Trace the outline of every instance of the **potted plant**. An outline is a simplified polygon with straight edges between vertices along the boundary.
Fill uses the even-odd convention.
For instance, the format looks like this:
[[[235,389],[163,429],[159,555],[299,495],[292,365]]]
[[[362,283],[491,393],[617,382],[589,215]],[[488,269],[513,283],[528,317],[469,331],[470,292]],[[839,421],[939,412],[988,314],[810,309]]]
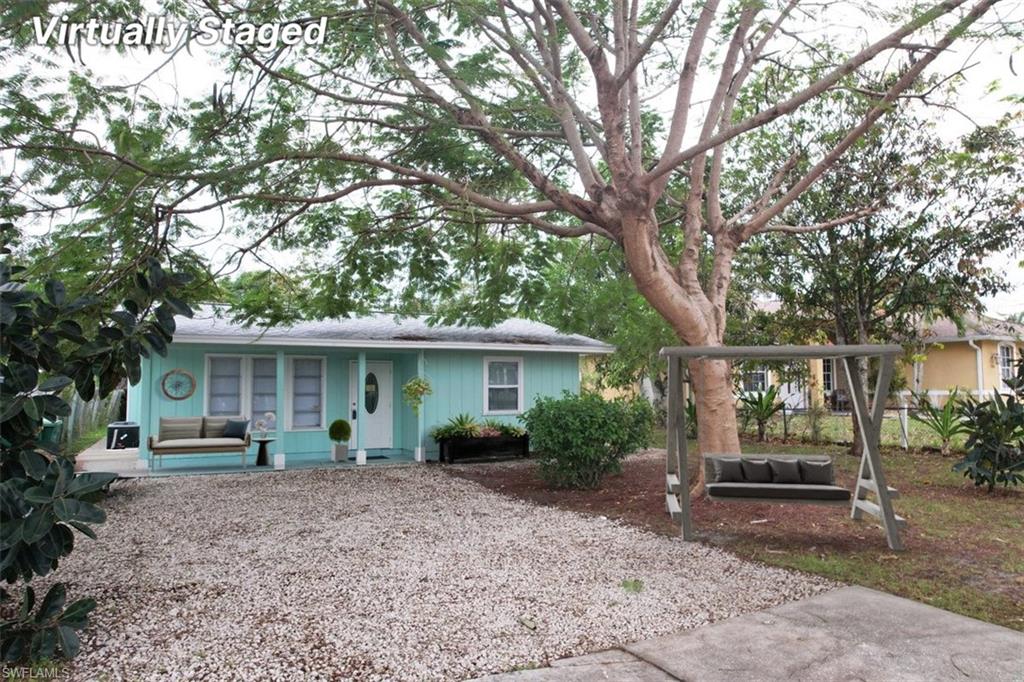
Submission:
[[[495,420],[488,420],[481,424],[468,414],[458,414],[446,423],[431,430],[431,437],[439,444],[441,461],[451,463],[457,458],[480,456],[527,456],[529,452],[529,440],[525,429]]]
[[[332,454],[332,462],[347,462],[348,458],[348,442],[351,437],[351,426],[349,422],[344,419],[337,419],[330,424],[328,433],[330,440],[334,442]]]
[[[415,376],[402,386],[402,391],[404,400],[411,408],[414,414],[418,415],[423,402],[424,396],[432,394],[432,389],[429,381],[425,377]]]

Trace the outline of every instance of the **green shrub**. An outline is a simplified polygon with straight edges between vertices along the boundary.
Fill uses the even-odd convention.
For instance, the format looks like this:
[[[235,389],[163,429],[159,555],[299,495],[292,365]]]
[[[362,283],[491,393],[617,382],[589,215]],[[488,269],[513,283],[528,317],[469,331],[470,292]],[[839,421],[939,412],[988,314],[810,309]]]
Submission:
[[[953,470],[961,472],[978,486],[985,485],[990,493],[998,484],[1007,487],[1024,483],[1024,360],[1018,364],[1016,377],[1006,380],[1012,391],[1006,398],[996,392],[991,400],[980,402],[970,396],[961,403],[961,414],[965,420],[968,437],[966,445],[966,456],[953,466]]]
[[[910,413],[910,418],[924,425],[939,437],[941,444],[940,452],[944,457],[949,454],[951,441],[955,436],[967,433],[969,429],[962,413],[961,399],[955,387],[950,393],[946,402],[940,409],[931,403],[926,394],[914,394],[917,410]]]
[[[92,502],[117,476],[111,473],[75,473],[73,462],[57,444],[42,439],[44,420],[69,416],[71,409],[65,397],[73,389],[84,401],[108,396],[121,381],[140,382],[142,356],[165,355],[175,329],[175,314],[191,316],[191,308],[174,295],[191,277],[165,272],[155,259],[141,272],[125,271],[127,291],[105,297],[73,296],[61,281],[48,280],[39,292],[30,287],[23,267],[9,261],[10,249],[0,246],[4,261],[0,263],[0,507],[0,579],[9,584],[21,583],[16,608],[14,593],[0,587],[0,657],[6,663],[72,658],[81,649],[77,631],[85,627],[96,602],[87,596],[67,604],[67,584],[54,582],[39,603],[30,582],[37,576],[49,576],[73,550],[76,533],[95,540],[97,526],[106,522],[106,513]],[[10,223],[0,224],[0,244],[16,233]]]
[[[540,475],[552,486],[574,488],[593,488],[598,486],[604,475],[621,471],[621,460],[628,454],[647,445],[652,437],[654,414],[650,404],[642,398],[608,401],[593,393],[575,395],[565,392],[561,398],[539,398],[531,409],[524,413],[523,418],[531,439],[531,449],[538,453]]]
[[[346,442],[350,440],[352,431],[350,423],[344,419],[337,419],[330,424],[329,429],[329,437],[331,441],[338,443]]]

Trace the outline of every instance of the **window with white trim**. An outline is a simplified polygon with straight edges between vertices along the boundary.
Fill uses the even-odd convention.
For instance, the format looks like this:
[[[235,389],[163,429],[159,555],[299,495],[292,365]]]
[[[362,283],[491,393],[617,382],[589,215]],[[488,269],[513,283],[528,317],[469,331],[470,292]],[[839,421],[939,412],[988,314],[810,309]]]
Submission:
[[[268,422],[266,429],[271,430],[276,428],[275,420],[266,420],[265,413],[276,413],[277,407],[276,376],[276,359],[272,357],[252,356],[208,355],[206,359],[206,398],[205,415],[210,416],[247,416],[254,422],[260,418]]]
[[[324,428],[325,383],[324,378],[325,363],[323,358],[309,358],[295,357],[290,359],[290,419],[289,430],[315,430]]]
[[[763,392],[767,390],[768,380],[768,375],[767,368],[762,366],[744,373],[742,383],[744,392]]]
[[[834,358],[824,358],[822,361],[822,383],[824,392],[829,393],[834,390]]]
[[[208,367],[208,393],[207,416],[236,416],[241,415],[242,398],[242,357],[210,357]]]
[[[1015,372],[1014,361],[1014,346],[1007,344],[1001,344],[998,348],[998,358],[1000,379],[1004,382],[1014,377]]]
[[[484,359],[484,414],[516,414],[521,412],[523,408],[523,360],[519,357],[489,357]]]

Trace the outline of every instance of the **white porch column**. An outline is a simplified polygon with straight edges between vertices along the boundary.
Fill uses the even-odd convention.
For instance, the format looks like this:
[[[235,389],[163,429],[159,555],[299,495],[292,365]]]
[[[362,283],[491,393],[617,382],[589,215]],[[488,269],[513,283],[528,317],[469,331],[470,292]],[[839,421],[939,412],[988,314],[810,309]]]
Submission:
[[[425,462],[425,403],[428,396],[423,396],[422,401],[419,407],[417,417],[417,437],[414,452],[414,459],[418,462]],[[417,363],[417,375],[420,379],[425,378],[425,359],[424,352],[422,349],[418,352]]]
[[[367,371],[366,352],[361,350],[358,354],[358,376],[354,378],[355,380],[357,403],[356,456],[356,465],[362,465],[366,464],[367,458],[367,453],[364,447],[365,439],[363,426],[367,423],[367,415],[365,407],[365,383]]]
[[[284,468],[285,464],[284,437],[284,423],[287,418],[286,411],[287,400],[286,395],[286,365],[284,351],[276,351],[276,407],[274,455],[273,468]]]
[[[136,469],[145,469],[149,467],[152,455],[148,447],[148,439],[153,430],[152,426],[154,418],[159,409],[154,396],[154,382],[152,368],[153,358],[142,358],[141,363],[141,369],[139,391],[140,406],[138,414],[139,432],[139,446],[136,464]],[[65,428],[69,434],[74,422],[74,412]],[[73,406],[75,401],[71,400]]]

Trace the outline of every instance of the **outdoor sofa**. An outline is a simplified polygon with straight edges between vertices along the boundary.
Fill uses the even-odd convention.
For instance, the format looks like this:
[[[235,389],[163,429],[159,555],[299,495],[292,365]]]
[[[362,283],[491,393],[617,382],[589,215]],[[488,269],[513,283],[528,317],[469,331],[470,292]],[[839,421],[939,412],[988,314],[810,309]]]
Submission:
[[[225,437],[225,431],[229,421],[244,421],[245,417],[161,417],[160,421],[159,434],[155,437],[150,435],[148,443],[154,462],[159,464],[162,457],[168,455],[193,455],[240,454],[243,468],[246,464],[246,454],[251,443],[251,434],[246,431],[243,437]]]

